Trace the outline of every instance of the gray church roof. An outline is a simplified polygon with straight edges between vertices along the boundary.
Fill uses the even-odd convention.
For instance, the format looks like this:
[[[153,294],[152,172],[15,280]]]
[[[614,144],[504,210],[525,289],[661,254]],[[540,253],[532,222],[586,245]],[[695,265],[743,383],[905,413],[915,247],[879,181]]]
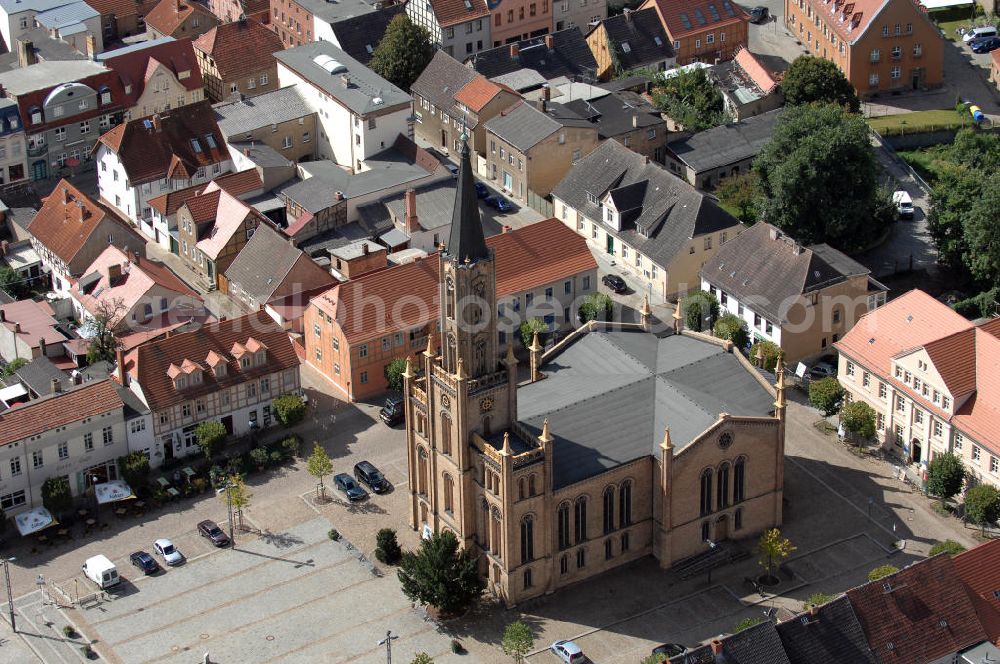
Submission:
[[[547,379],[518,388],[518,418],[536,435],[547,417],[555,440],[553,456],[553,487],[557,489],[578,482],[630,461],[653,454],[658,455],[665,427],[669,426],[676,451],[682,449],[716,421],[722,411],[735,416],[769,416],[773,410],[773,397],[735,357],[719,346],[689,337],[673,335],[662,338],[638,331],[601,331],[584,334],[541,368]]]

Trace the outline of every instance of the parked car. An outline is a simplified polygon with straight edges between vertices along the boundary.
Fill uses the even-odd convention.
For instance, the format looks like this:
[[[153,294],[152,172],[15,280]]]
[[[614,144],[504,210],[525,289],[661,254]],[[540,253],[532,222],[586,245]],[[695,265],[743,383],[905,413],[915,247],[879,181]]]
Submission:
[[[334,478],[334,485],[352,502],[358,501],[367,498],[369,494],[349,475],[345,473],[339,473]]]
[[[998,36],[998,32],[996,26],[982,26],[967,30],[963,35],[963,40],[965,43],[969,43],[975,40],[988,37],[993,37]]]
[[[755,6],[750,11],[750,20],[752,23],[759,24],[767,22],[770,18],[769,9],[764,6]]]
[[[1000,48],[1000,37],[993,36],[974,40],[970,44],[971,50],[975,53],[988,53]]]
[[[175,566],[184,562],[184,557],[169,539],[163,538],[156,540],[153,544],[154,553],[162,557],[168,566]]]
[[[580,648],[574,642],[566,640],[555,641],[550,647],[550,650],[566,664],[579,664],[588,660]]]
[[[619,294],[627,292],[628,288],[626,283],[622,277],[612,274],[607,274],[602,279],[602,283],[614,293]]]
[[[908,192],[901,190],[893,192],[892,199],[898,214],[901,219],[913,219],[914,215],[914,209],[912,199]]]
[[[403,422],[405,418],[404,402],[402,396],[398,395],[388,396],[378,415],[386,425],[391,427]]]
[[[104,554],[99,554],[87,559],[81,568],[84,575],[96,584],[102,589],[110,588],[120,583],[121,579],[114,564]]]
[[[197,528],[200,535],[209,539],[216,547],[227,547],[231,542],[229,536],[213,521],[209,520],[205,520],[198,523]]]
[[[444,163],[446,168],[452,176],[452,177],[457,178],[459,173],[459,169],[456,165],[449,163]]]
[[[379,494],[386,493],[392,487],[380,471],[369,461],[366,460],[359,463],[354,466],[354,475],[356,480],[361,484],[368,486],[374,493]]]
[[[479,181],[475,181],[474,186],[477,194],[477,198],[482,199],[486,198],[490,195],[488,187],[483,183]]]
[[[151,555],[143,550],[132,552],[129,557],[131,564],[142,571],[145,575],[150,575],[160,571],[161,567]]]
[[[513,204],[508,201],[507,199],[500,195],[491,195],[484,199],[484,202],[491,207],[495,208],[498,212],[505,213],[514,210]]]
[[[669,658],[682,654],[688,650],[688,647],[675,643],[664,643],[653,648],[651,654],[654,655],[665,655]]]
[[[837,371],[836,364],[836,359],[832,356],[824,356],[810,368],[808,374],[811,379],[819,379],[836,376]]]

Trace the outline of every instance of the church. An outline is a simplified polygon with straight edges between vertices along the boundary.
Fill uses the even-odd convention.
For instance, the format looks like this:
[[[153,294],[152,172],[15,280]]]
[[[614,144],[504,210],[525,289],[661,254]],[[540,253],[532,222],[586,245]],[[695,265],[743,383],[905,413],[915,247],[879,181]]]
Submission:
[[[440,253],[440,346],[432,334],[425,352],[408,362],[404,382],[411,527],[422,532],[452,531],[464,547],[476,550],[488,589],[510,606],[652,554],[664,569],[728,540],[751,538],[782,521],[785,392],[780,370],[777,386],[772,388],[729,343],[682,331],[676,317],[673,333],[650,333],[648,304],[642,308],[640,323],[584,324],[543,354],[537,341],[531,345],[527,378],[519,382],[518,362],[509,343],[504,358],[498,352],[494,254],[485,243],[467,145],[462,148],[457,195],[447,244]]]

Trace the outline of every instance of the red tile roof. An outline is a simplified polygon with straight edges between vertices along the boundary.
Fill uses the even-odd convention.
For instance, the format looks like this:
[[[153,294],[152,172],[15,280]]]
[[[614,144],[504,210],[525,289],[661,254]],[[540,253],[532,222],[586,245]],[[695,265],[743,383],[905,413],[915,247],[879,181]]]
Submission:
[[[372,272],[334,287],[313,300],[317,306],[338,320],[349,343],[362,342],[390,331],[405,330],[425,324],[439,315],[439,257],[435,254],[413,262]],[[487,245],[494,250],[496,259],[496,297],[500,298],[562,280],[585,271],[596,269],[596,263],[584,239],[557,219],[552,218],[517,230],[487,238]],[[383,307],[363,306],[363,302],[382,301]],[[396,306],[409,300],[415,304]]]
[[[923,347],[950,393],[957,398],[968,394],[976,389],[976,332],[972,329],[966,329],[951,335],[928,342]]]
[[[884,0],[855,0],[848,2],[841,0],[834,2],[819,2],[812,0],[808,2],[816,14],[822,15],[822,20],[842,39],[852,44],[868,30],[874,18],[880,14],[891,3]],[[894,5],[900,7],[910,7],[914,14],[920,17],[920,20],[928,20],[926,13],[918,3],[911,0],[896,0]]]
[[[68,265],[84,246],[91,241],[91,237],[105,218],[121,228],[122,234],[135,236],[135,247],[145,247],[145,240],[131,226],[106,207],[88,197],[67,181],[63,179],[45,200],[41,208],[28,226],[28,232]],[[107,239],[102,237],[92,240],[107,245]]]
[[[202,74],[198,66],[191,40],[185,37],[179,40],[158,43],[151,46],[106,59],[102,63],[117,73],[122,80],[123,86],[130,85],[131,91],[126,97],[128,107],[134,105],[142,94],[150,77],[159,64],[168,69],[185,89],[191,91],[203,88]]]
[[[740,47],[735,57],[736,63],[759,89],[766,94],[772,91],[777,84],[775,79],[754,55],[746,47]]]
[[[951,557],[958,574],[972,597],[978,615],[989,638],[996,643],[1000,640],[1000,540],[993,540]]]
[[[0,413],[0,445],[5,445],[66,425],[121,408],[123,403],[113,382],[107,379],[94,383],[89,383],[65,392],[52,394],[10,409]]]
[[[748,22],[750,18],[739,5],[730,0],[729,4],[734,13],[730,17],[723,4],[723,0],[648,0],[641,5],[639,9],[645,9],[653,6],[657,8],[665,29],[672,40],[676,40],[686,36],[720,29],[731,25]],[[705,21],[698,20],[700,15]],[[714,14],[710,8],[715,8]],[[715,19],[716,14],[720,19]]]
[[[114,128],[102,136],[94,148],[94,152],[101,143],[117,154],[124,166],[127,177],[134,185],[168,177],[188,179],[200,168],[229,160],[229,155],[209,101],[205,100],[145,118],[135,119]],[[211,137],[216,147],[210,147],[207,137]]]
[[[480,112],[484,106],[494,99],[502,90],[500,86],[490,81],[483,76],[479,75],[464,86],[454,95],[455,101],[464,105],[476,113]]]
[[[207,21],[206,25],[218,23],[218,19],[206,8],[197,3],[186,0],[161,0],[145,17],[146,24],[164,35],[177,36],[173,34],[192,13],[198,13],[202,21]]]
[[[102,15],[112,15],[119,19],[139,14],[140,1],[136,0],[87,0],[87,4],[96,11]]]
[[[210,192],[205,192],[187,200],[182,207],[186,206],[194,222],[199,223],[210,221],[214,219],[222,191],[217,189]]]
[[[862,626],[869,644],[879,661],[904,663],[928,662],[986,640],[986,635],[968,594],[960,591],[961,579],[950,555],[943,554],[921,562],[882,579],[847,591],[847,596]]]
[[[434,14],[441,27],[449,27],[478,18],[489,17],[490,10],[485,0],[471,0],[466,4],[467,0],[430,0]]]
[[[193,398],[231,387],[269,374],[297,368],[300,362],[287,333],[265,312],[258,311],[248,315],[207,325],[196,331],[182,333],[139,346],[126,355],[125,365],[130,377],[138,382],[151,409],[156,412]],[[168,374],[171,365],[181,366],[186,360],[202,365],[211,351],[225,359],[227,366],[226,375],[218,379],[212,371],[205,371],[202,382],[178,391]],[[267,362],[263,365],[242,369],[233,354],[233,348],[238,344],[247,344],[253,338],[266,348]],[[272,385],[272,391],[276,393],[280,386]]]
[[[217,187],[238,198],[244,195],[254,191],[263,189],[263,183],[259,173],[256,169],[252,168],[247,170],[228,174],[218,177],[207,186],[206,190],[210,191]]]
[[[997,326],[992,325],[987,329],[977,328],[975,338],[975,371],[976,393],[963,404],[953,418],[953,424],[981,444],[987,447],[995,454],[1000,455],[1000,341],[991,330]]]
[[[251,75],[272,68],[276,68],[276,60],[273,54],[284,49],[280,36],[254,19],[248,19],[244,22],[237,21],[217,26],[199,37],[194,43],[195,48],[213,58],[222,80],[231,80]]]
[[[28,344],[32,349],[40,346],[40,340],[44,339],[47,344],[54,345],[67,341],[67,337],[57,329],[58,322],[53,309],[47,301],[37,302],[29,299],[16,301],[6,304],[0,305],[0,309],[4,314],[4,322],[0,324],[8,330],[13,333],[16,324],[20,330],[17,334],[18,340]]]
[[[188,200],[202,193],[207,185],[203,183],[157,196],[148,201],[151,207],[164,216],[170,216],[176,213],[179,208]]]

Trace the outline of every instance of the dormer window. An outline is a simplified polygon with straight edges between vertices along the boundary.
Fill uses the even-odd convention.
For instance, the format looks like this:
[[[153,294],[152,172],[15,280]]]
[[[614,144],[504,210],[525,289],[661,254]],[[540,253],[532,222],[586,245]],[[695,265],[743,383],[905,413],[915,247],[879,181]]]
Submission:
[[[201,145],[198,139],[191,139],[191,144],[193,149],[195,153],[201,153],[202,149]]]
[[[222,378],[226,376],[226,366],[223,362],[214,367],[214,374],[217,379]]]
[[[266,362],[266,350],[259,350],[255,355],[255,364],[258,366],[263,366]]]
[[[184,80],[190,77],[191,73],[190,70],[179,71],[178,78],[180,80]]]
[[[250,356],[245,355],[240,358],[240,365],[242,369],[246,369],[250,368]]]
[[[183,375],[178,375],[174,380],[174,385],[176,390],[184,390],[187,386],[187,377]]]
[[[197,385],[202,383],[202,371],[194,371],[190,377],[190,381],[192,385]]]
[[[587,192],[586,197],[587,195],[587,201],[592,204],[595,205],[599,205],[598,197],[590,192]]]
[[[100,103],[103,105],[110,104],[112,101],[112,95],[110,90],[107,86],[103,86],[99,89],[99,93]],[[125,85],[126,94],[130,93],[131,89],[131,85]]]
[[[206,134],[204,138],[205,138],[206,143],[210,149],[217,149],[217,144],[214,138],[211,134]]]
[[[32,124],[36,125],[43,123],[43,116],[40,108],[36,106],[29,108],[29,113],[31,120]]]

